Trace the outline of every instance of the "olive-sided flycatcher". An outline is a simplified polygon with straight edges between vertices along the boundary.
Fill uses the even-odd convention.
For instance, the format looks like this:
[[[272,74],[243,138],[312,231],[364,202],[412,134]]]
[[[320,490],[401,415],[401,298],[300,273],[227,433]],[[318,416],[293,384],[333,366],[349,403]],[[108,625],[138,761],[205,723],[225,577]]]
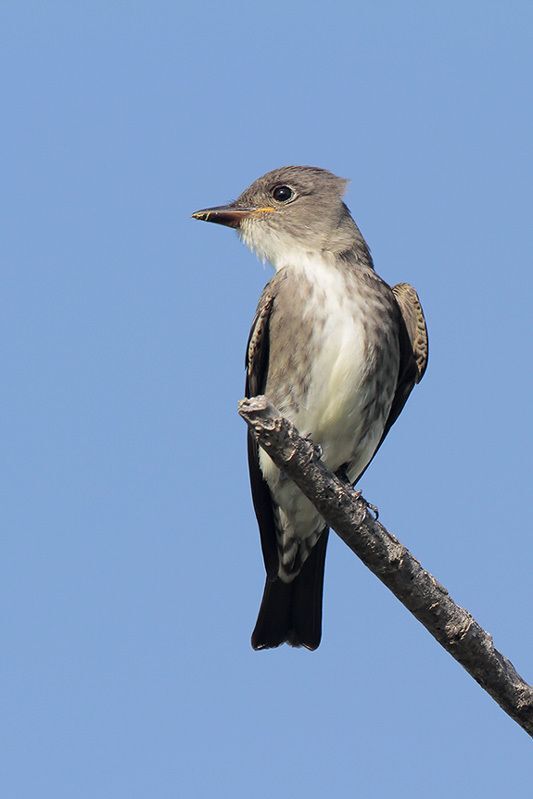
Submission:
[[[369,249],[342,198],[348,182],[320,168],[291,166],[274,170],[259,178],[232,204],[196,211],[194,218],[235,228],[244,242],[263,260],[268,260],[277,271],[261,295],[249,338],[246,359],[246,397],[265,393],[273,404],[322,450],[322,459],[332,471],[341,473],[353,484],[360,478],[400,413],[415,383],[421,380],[428,360],[428,338],[423,314],[416,290],[404,282],[391,288],[375,273]],[[254,649],[275,647],[285,642],[315,650],[321,639],[322,595],[328,529],[314,506],[276,466],[248,432],[249,467],[253,500],[259,527],[267,577],[258,619],[251,638]]]

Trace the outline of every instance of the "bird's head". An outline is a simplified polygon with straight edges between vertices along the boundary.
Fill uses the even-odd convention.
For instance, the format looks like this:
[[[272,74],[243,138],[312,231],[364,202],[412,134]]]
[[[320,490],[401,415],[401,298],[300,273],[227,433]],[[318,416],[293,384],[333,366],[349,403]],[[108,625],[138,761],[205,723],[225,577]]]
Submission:
[[[348,182],[323,169],[306,166],[288,166],[271,171],[256,180],[233,202],[227,205],[204,209],[194,213],[193,217],[200,220],[213,222],[235,228],[244,242],[264,260],[268,260],[278,269],[285,265],[298,253],[333,252],[344,252],[352,247],[358,231],[342,198]]]

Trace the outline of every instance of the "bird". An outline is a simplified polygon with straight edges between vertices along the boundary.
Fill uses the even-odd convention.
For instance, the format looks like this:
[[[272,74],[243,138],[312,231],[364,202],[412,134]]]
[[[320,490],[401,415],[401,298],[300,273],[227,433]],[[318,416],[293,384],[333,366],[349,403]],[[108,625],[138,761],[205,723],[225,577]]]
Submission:
[[[246,398],[263,394],[317,447],[326,466],[353,486],[358,482],[402,410],[414,386],[424,377],[428,359],[428,334],[424,315],[416,289],[404,282],[391,287],[376,273],[369,247],[343,199],[349,182],[325,169],[308,166],[288,166],[272,170],[253,182],[233,203],[195,211],[193,218],[234,228],[244,243],[262,260],[274,266],[275,273],[262,292],[251,328],[246,351]],[[274,648],[284,643],[314,651],[321,642],[323,586],[328,529],[321,515],[293,482],[273,462],[248,431],[248,460],[252,497],[259,528],[266,575],[264,591],[251,642],[255,650]]]

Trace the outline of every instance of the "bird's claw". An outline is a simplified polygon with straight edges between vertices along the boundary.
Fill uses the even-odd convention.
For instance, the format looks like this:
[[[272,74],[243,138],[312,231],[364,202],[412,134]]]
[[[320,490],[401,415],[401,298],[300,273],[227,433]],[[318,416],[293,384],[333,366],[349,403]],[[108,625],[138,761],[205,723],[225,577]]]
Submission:
[[[311,434],[307,432],[303,437],[305,440],[310,442],[313,446],[313,454],[316,459],[319,460],[323,457],[323,450],[320,444],[315,443],[311,438]]]
[[[374,519],[377,521],[379,518],[379,510],[377,506],[365,500],[366,508],[374,514]]]
[[[348,487],[353,489],[357,496],[360,496],[361,492],[357,491],[353,488],[353,481],[349,477],[347,471],[346,465],[343,464],[335,473],[336,477]]]

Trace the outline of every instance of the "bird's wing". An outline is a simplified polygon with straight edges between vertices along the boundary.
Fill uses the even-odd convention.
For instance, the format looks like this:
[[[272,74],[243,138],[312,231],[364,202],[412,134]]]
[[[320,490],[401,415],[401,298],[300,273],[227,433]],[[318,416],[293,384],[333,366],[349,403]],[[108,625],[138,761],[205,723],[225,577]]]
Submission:
[[[396,390],[382,436],[372,458],[374,457],[403,408],[415,384],[421,381],[426,369],[428,360],[428,335],[424,316],[417,292],[412,286],[406,283],[400,283],[391,288],[400,312],[399,327],[400,362]],[[357,477],[355,483],[360,479],[370,464],[370,461],[365,468]]]
[[[408,333],[414,356],[416,360],[418,373],[415,382],[419,383],[424,375],[428,361],[428,334],[424,315],[418,295],[415,289],[408,282],[395,285],[392,289],[401,312]]]
[[[260,469],[258,447],[257,442],[249,428],[248,433],[248,457],[251,488],[254,507],[260,531],[263,556],[268,577],[276,577],[278,569],[278,555],[276,531],[271,497],[269,489]],[[269,356],[269,328],[270,316],[274,302],[274,295],[268,284],[261,296],[249,336],[246,355],[246,380],[245,395],[249,398],[263,393],[266,384]]]
[[[401,283],[394,286],[392,290],[401,314],[399,335],[400,347],[400,365],[397,386],[382,438],[381,443],[401,412],[415,384],[420,382],[426,370],[428,359],[428,334],[423,312],[418,295],[415,289],[407,283]]]

